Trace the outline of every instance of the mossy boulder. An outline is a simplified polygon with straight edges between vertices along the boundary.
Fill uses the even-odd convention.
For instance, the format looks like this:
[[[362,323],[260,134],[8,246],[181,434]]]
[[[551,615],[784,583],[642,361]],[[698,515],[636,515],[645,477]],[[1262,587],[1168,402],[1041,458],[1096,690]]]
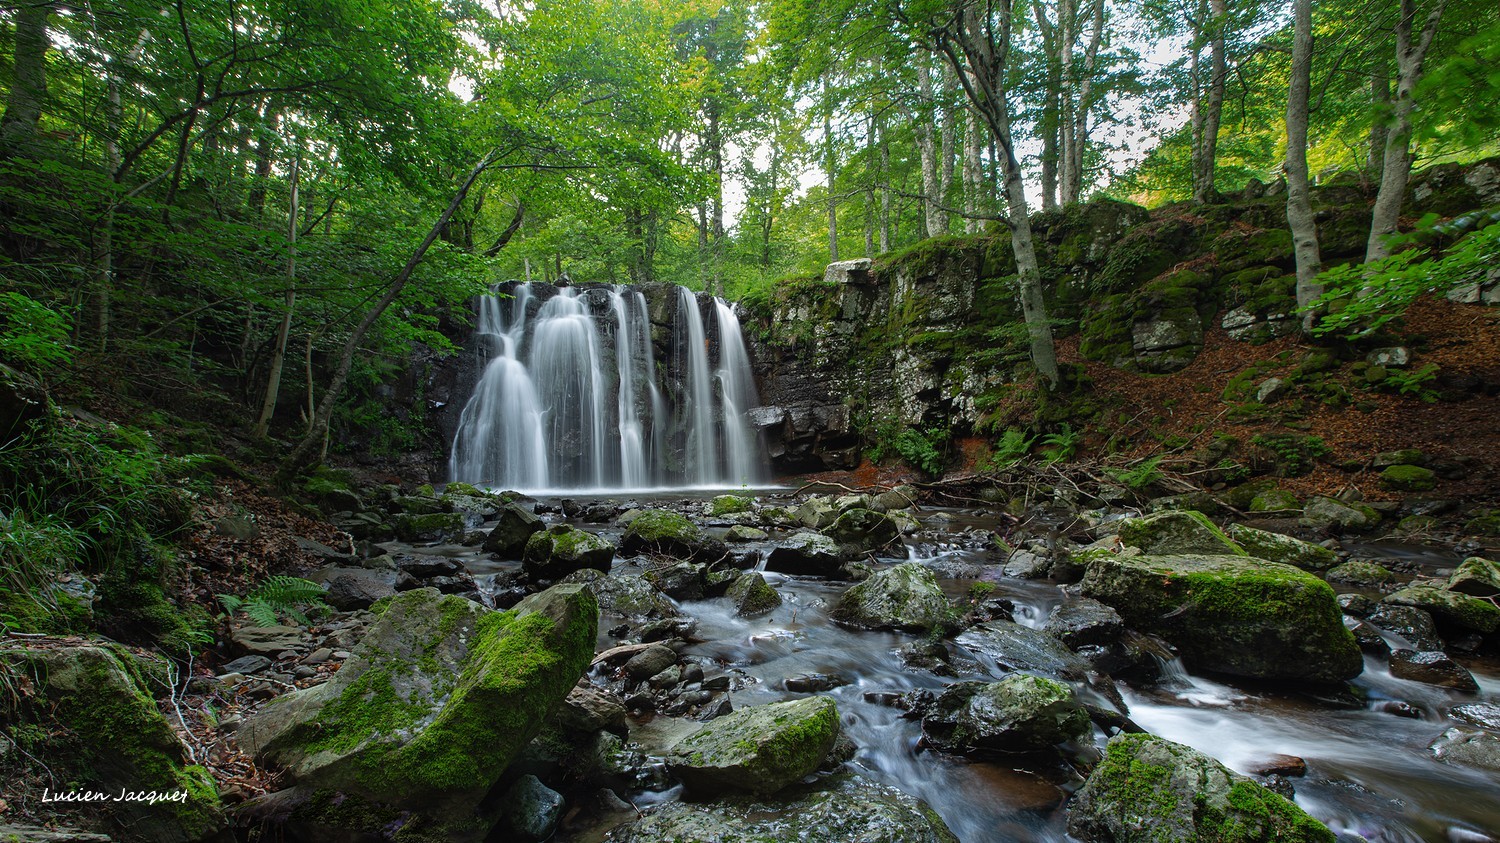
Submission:
[[[896,522],[888,515],[864,508],[851,508],[841,514],[822,532],[839,544],[842,553],[851,557],[879,551],[899,541],[900,529]]]
[[[416,494],[415,495],[399,496],[391,500],[389,508],[393,514],[425,515],[440,513],[447,511],[445,505],[435,494]]]
[[[329,682],[277,698],[244,723],[239,733],[241,746],[263,764],[282,768],[299,786],[320,793],[345,793],[365,805],[428,814],[465,825],[475,822],[474,810],[515,756],[534,736],[590,663],[594,650],[598,612],[596,601],[583,584],[563,584],[526,598],[510,612],[493,612],[461,598],[421,588],[395,597]]]
[[[1323,571],[1337,564],[1338,558],[1336,553],[1328,548],[1288,536],[1239,524],[1229,526],[1228,536],[1252,557],[1294,566],[1309,571]]]
[[[1329,581],[1344,583],[1357,586],[1374,588],[1391,584],[1397,580],[1397,576],[1385,567],[1367,560],[1350,560],[1328,571],[1325,576]]]
[[[154,668],[118,646],[99,643],[31,648],[9,643],[0,647],[0,669],[15,676],[35,678],[35,694],[20,697],[22,707],[12,712],[21,725],[12,735],[46,735],[27,750],[54,775],[54,791],[65,782],[80,782],[84,789],[107,793],[154,791],[176,799],[155,804],[132,801],[61,805],[70,822],[107,829],[122,843],[186,843],[207,838],[226,827],[213,778],[205,768],[188,764],[181,744],[148,691]],[[165,671],[159,671],[155,681],[166,687]],[[25,794],[7,794],[8,798],[20,800]],[[14,755],[6,763],[21,763]]]
[[[746,791],[764,796],[801,780],[820,768],[839,735],[839,716],[835,702],[827,696],[815,696],[802,699],[745,708],[711,721],[707,726],[676,744],[667,760],[668,769],[696,794],[712,795],[730,791]]]
[[[1082,736],[1090,730],[1090,719],[1069,686],[1053,680],[1016,672],[998,682],[957,682],[944,688],[922,720],[923,735],[929,744],[944,751],[962,754],[1011,753],[1040,751]]]
[[[532,535],[545,529],[545,525],[541,519],[529,510],[515,503],[509,503],[502,506],[499,512],[496,526],[490,531],[483,544],[483,549],[507,559],[521,558]]]
[[[396,515],[393,521],[396,537],[403,542],[439,542],[456,540],[464,534],[466,527],[466,518],[462,513],[442,512],[424,514],[403,513]]]
[[[1379,514],[1369,507],[1356,503],[1345,503],[1328,497],[1314,497],[1305,505],[1299,525],[1326,532],[1339,531],[1362,531],[1376,526],[1380,520]]]
[[[645,510],[629,521],[621,545],[621,550],[625,555],[657,554],[679,558],[692,558],[706,562],[723,555],[723,544],[705,536],[701,528],[684,515],[667,510]]]
[[[1126,519],[1120,523],[1119,536],[1122,543],[1148,554],[1179,554],[1246,555],[1244,551],[1204,515],[1195,511],[1176,510],[1153,513],[1140,518]]]
[[[1433,470],[1413,465],[1392,465],[1381,471],[1381,485],[1387,489],[1407,492],[1428,491],[1435,487],[1437,478]]]
[[[1342,623],[1342,613],[1332,588],[1320,578],[1292,566],[1241,556],[1216,555],[1116,556],[1097,555],[1090,558],[1082,585],[1083,593],[1115,607],[1132,628],[1160,635],[1178,647],[1189,664],[1223,673],[1259,678],[1338,682],[1357,676],[1364,666],[1355,639]]]
[[[1077,681],[1084,679],[1092,669],[1090,664],[1052,635],[1008,620],[993,620],[970,628],[956,637],[955,643],[977,656],[981,662],[993,662],[1000,670],[1031,673],[1062,679]]]
[[[843,773],[804,791],[764,800],[746,796],[723,797],[707,803],[693,803],[674,800],[646,810],[643,816],[611,831],[610,838],[615,843],[769,843],[794,840],[803,843],[959,843],[943,821],[926,803],[893,788],[852,773]]]
[[[1269,512],[1299,510],[1303,507],[1301,502],[1295,494],[1289,491],[1281,489],[1269,489],[1255,495],[1251,500],[1248,507],[1249,512]]]
[[[751,617],[765,614],[780,606],[783,602],[779,593],[767,583],[764,577],[758,572],[748,571],[739,574],[726,592],[726,596],[735,606],[737,615],[743,617]]]
[[[771,549],[766,562],[765,570],[791,574],[833,576],[839,573],[843,560],[838,545],[833,539],[819,533],[803,532],[794,535]]]
[[[748,497],[733,495],[721,495],[713,498],[709,503],[705,513],[711,517],[717,517],[753,511],[754,507],[754,500]]]
[[[1482,598],[1493,598],[1500,595],[1500,563],[1479,557],[1471,557],[1463,561],[1450,577],[1446,587],[1450,591]]]
[[[746,525],[734,525],[728,529],[725,535],[725,541],[735,543],[762,541],[769,539],[769,534],[758,528]]]
[[[1467,631],[1488,634],[1500,630],[1500,607],[1488,600],[1430,585],[1420,584],[1406,587],[1387,596],[1383,601],[1394,605],[1414,607],[1429,612],[1439,623]]]
[[[615,551],[614,545],[599,536],[568,525],[555,525],[546,530],[534,533],[527,541],[523,557],[523,568],[532,579],[556,580],[582,569],[589,568],[607,572],[611,568]]]
[[[816,530],[822,529],[832,524],[842,512],[835,506],[832,498],[824,496],[814,496],[807,499],[794,513],[798,521],[805,527]]]
[[[867,629],[930,631],[948,623],[951,612],[950,605],[930,570],[916,562],[906,562],[879,572],[852,587],[841,596],[831,612],[831,618],[841,625]]]
[[[1220,843],[1334,843],[1336,836],[1290,801],[1245,776],[1234,773],[1214,759],[1195,750],[1148,734],[1121,734],[1110,740],[1101,763],[1096,766],[1070,806],[1068,832],[1085,843],[1174,843],[1179,840]]]

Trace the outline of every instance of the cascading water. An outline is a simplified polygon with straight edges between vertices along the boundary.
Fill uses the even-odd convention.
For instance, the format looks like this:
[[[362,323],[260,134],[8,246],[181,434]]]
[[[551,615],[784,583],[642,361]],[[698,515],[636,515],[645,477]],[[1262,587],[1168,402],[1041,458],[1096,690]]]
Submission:
[[[658,369],[646,296],[638,289],[620,286],[563,287],[519,283],[508,300],[498,295],[481,298],[475,335],[478,351],[488,363],[461,415],[450,461],[450,479],[524,491],[645,489],[689,486],[727,487],[762,483],[766,474],[763,446],[745,414],[758,403],[748,355],[733,308],[714,298],[716,344],[710,341],[696,295],[682,287],[668,293],[675,304],[670,366]]]

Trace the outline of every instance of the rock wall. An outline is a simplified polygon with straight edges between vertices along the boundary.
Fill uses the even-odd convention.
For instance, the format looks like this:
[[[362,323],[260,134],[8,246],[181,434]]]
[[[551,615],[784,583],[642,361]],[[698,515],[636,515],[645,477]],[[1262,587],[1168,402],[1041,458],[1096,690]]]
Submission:
[[[1007,233],[935,238],[898,253],[830,265],[823,276],[785,281],[767,304],[744,319],[765,406],[756,412],[777,470],[786,472],[855,467],[865,433],[883,427],[972,431],[984,428],[987,415],[1027,364],[1025,336],[1014,291],[1015,265]],[[1222,326],[1233,339],[1256,344],[1296,330],[1294,257],[1285,219],[1284,185],[1252,185],[1242,194],[1215,205],[1175,204],[1154,210],[1107,199],[1032,217],[1049,309],[1060,338],[1077,334],[1082,357],[1137,371],[1164,374],[1182,369],[1199,354],[1207,330]],[[1500,203],[1500,158],[1466,166],[1440,165],[1413,176],[1408,212],[1452,215]],[[1352,178],[1336,178],[1312,192],[1324,263],[1358,260],[1364,253],[1372,197]]]

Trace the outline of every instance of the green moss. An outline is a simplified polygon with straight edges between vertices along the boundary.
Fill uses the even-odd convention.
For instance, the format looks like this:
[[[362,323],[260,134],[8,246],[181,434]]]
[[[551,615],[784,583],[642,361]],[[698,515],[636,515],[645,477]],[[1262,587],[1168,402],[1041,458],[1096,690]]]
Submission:
[[[1436,486],[1436,474],[1429,469],[1414,465],[1391,465],[1381,472],[1381,484],[1385,488],[1397,491],[1428,491]]]
[[[632,520],[626,530],[626,534],[650,543],[679,542],[688,544],[702,539],[701,531],[690,519],[678,513],[666,510],[648,510]]]
[[[732,495],[721,495],[713,498],[710,502],[708,509],[708,515],[713,517],[753,511],[754,507],[754,499],[747,497]]]

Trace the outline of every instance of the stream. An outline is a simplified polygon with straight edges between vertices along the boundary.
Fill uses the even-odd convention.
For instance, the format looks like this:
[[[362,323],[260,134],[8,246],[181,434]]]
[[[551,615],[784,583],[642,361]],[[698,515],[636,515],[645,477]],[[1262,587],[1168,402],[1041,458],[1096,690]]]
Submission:
[[[1345,839],[1377,841],[1477,841],[1500,839],[1500,781],[1481,771],[1437,762],[1425,747],[1453,723],[1446,712],[1455,704],[1500,701],[1500,663],[1458,656],[1482,687],[1477,696],[1394,678],[1383,659],[1366,655],[1364,672],[1350,683],[1357,693],[1322,697],[1225,677],[1196,675],[1175,660],[1162,663],[1162,679],[1151,684],[1116,681],[1131,718],[1148,731],[1207,753],[1236,771],[1247,772],[1276,754],[1305,759],[1307,775],[1292,780],[1299,805]],[[825,673],[847,683],[824,692],[836,699],[847,734],[859,748],[850,763],[863,774],[927,801],[964,843],[1067,840],[1065,803],[1079,779],[1067,767],[1024,759],[1011,763],[980,762],[920,748],[921,724],[881,700],[917,689],[938,689],[955,679],[903,667],[896,651],[917,636],[847,630],[829,621],[829,608],[851,583],[767,573],[767,581],[783,595],[783,606],[760,618],[740,618],[724,599],[681,603],[681,611],[698,620],[697,639],[683,654],[712,660],[747,681],[732,697],[736,709],[807,695],[786,690],[786,678]],[[991,553],[958,548],[961,530],[1000,527],[999,516],[981,511],[922,509],[923,533],[907,539],[908,558],[932,567],[946,593],[958,599],[983,580],[1015,604],[1015,621],[1038,628],[1070,595],[1055,583],[1006,578]],[[1398,558],[1436,571],[1457,561],[1450,551],[1366,544],[1353,549],[1361,559]],[[458,558],[483,585],[520,563],[496,561],[472,548],[441,546],[417,548],[417,552]],[[961,679],[1004,676],[951,640],[946,642]],[[671,717],[632,721],[632,731],[672,730]],[[674,791],[628,795],[638,806],[678,796]],[[619,527],[579,524],[617,541]],[[616,572],[640,572],[634,560],[616,558]],[[681,493],[661,496],[656,505],[682,502]],[[1092,739],[1101,748],[1107,737],[1096,727]],[[1394,634],[1384,633],[1392,646],[1408,646]],[[631,503],[651,506],[650,496],[637,496]],[[617,643],[602,632],[600,647]],[[882,566],[908,560],[882,557]]]

